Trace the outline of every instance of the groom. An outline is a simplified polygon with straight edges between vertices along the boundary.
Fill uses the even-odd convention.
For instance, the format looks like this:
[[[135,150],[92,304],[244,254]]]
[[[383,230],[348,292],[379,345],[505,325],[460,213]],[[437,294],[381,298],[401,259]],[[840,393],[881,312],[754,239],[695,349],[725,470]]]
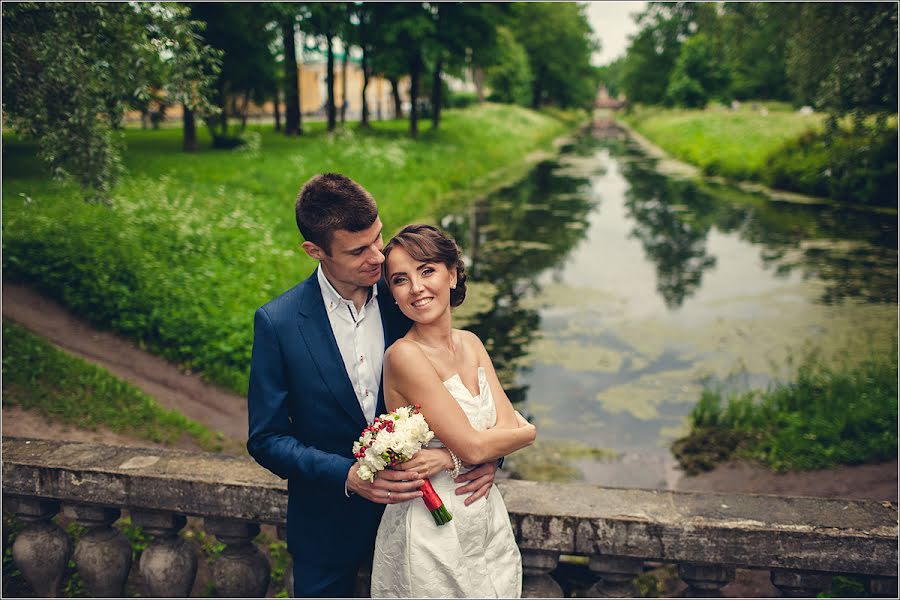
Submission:
[[[418,473],[384,470],[372,483],[359,479],[351,449],[364,427],[385,410],[381,383],[383,351],[408,331],[410,323],[397,308],[381,276],[383,237],[375,201],[365,189],[345,176],[328,173],[315,176],[305,183],[296,202],[296,218],[306,254],[319,261],[319,268],[307,279],[256,310],[248,396],[249,422],[248,450],[258,463],[288,481],[287,545],[293,558],[294,595],[298,597],[352,597],[357,571],[363,562],[371,560],[375,536],[385,504],[418,500],[423,480]],[[457,494],[470,493],[467,504],[485,495],[493,482],[496,465],[483,465],[458,478]],[[448,453],[441,449],[424,449],[431,464],[453,466]]]

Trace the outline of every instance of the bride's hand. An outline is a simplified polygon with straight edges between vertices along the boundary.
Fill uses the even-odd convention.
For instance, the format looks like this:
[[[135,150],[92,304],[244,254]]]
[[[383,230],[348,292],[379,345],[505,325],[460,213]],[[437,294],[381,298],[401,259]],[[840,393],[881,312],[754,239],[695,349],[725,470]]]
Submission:
[[[454,466],[453,461],[448,451],[442,448],[423,448],[416,453],[413,458],[398,465],[393,469],[404,471],[413,471],[418,474],[420,478],[429,478],[439,473],[444,470],[452,470]]]

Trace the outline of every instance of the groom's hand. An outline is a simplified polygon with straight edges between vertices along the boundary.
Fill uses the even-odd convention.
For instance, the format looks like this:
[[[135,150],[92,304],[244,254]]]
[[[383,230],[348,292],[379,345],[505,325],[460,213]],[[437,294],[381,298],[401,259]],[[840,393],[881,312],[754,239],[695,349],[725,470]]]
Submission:
[[[422,497],[422,492],[417,490],[425,483],[418,473],[385,469],[378,472],[374,482],[369,482],[361,479],[357,473],[357,466],[354,462],[349,471],[347,478],[347,490],[363,497],[372,502],[383,504],[393,504]]]
[[[465,473],[458,476],[455,480],[456,483],[466,483],[455,490],[456,495],[461,495],[470,493],[470,496],[463,501],[466,507],[482,497],[487,497],[494,482],[497,466],[496,462],[490,462],[479,466]]]

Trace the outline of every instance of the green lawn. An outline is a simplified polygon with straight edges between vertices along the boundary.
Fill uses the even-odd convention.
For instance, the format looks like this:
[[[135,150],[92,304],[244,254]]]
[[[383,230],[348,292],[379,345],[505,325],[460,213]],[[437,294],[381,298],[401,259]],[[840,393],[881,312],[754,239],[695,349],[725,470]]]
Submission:
[[[264,125],[248,129],[249,145],[236,150],[208,150],[208,137],[201,131],[202,150],[192,155],[180,152],[180,129],[127,130],[126,173],[114,190],[110,206],[85,203],[77,186],[51,181],[34,155],[34,145],[5,134],[3,146],[3,277],[31,283],[100,327],[120,332],[146,348],[243,394],[246,390],[252,337],[252,316],[255,308],[307,276],[315,264],[302,253],[293,215],[293,201],[302,183],[316,172],[339,171],[357,180],[375,195],[388,235],[412,221],[433,221],[446,207],[462,208],[473,198],[521,171],[524,157],[538,148],[549,149],[551,140],[570,130],[580,115],[543,114],[517,107],[487,104],[462,110],[446,110],[439,131],[433,132],[425,122],[417,142],[406,137],[406,121],[377,122],[366,132],[353,125],[329,135],[321,123],[307,124],[305,136],[289,139]]]
[[[222,449],[223,436],[177,412],[161,408],[156,401],[128,383],[114,377],[103,369],[62,352],[21,327],[4,321],[2,331],[3,336],[2,383],[3,406],[13,405],[38,412],[45,417],[87,429],[105,426],[116,432],[125,433],[156,442],[170,444],[185,436],[192,439],[206,450],[218,451]]]
[[[648,139],[674,157],[700,167],[706,174],[718,174],[737,179],[753,179],[761,171],[767,157],[788,141],[796,138],[806,131],[820,128],[824,121],[825,114],[802,115],[785,104],[768,103],[764,105],[769,114],[762,115],[760,110],[754,110],[749,103],[744,103],[737,112],[724,108],[696,109],[666,109],[655,107],[639,107],[621,118]]]

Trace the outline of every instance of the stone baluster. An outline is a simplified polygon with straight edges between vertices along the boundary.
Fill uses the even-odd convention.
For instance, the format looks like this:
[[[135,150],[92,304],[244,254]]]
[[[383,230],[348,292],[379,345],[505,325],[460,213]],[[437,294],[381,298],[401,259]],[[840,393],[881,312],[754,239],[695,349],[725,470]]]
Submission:
[[[27,524],[14,541],[12,550],[14,562],[38,597],[59,597],[61,584],[71,551],[71,540],[64,530],[50,520],[60,511],[59,502],[42,500],[35,498],[17,498],[7,500],[17,517]]]
[[[894,598],[898,597],[898,579],[895,577],[871,577],[866,580],[866,589],[869,595],[873,597],[887,597]]]
[[[588,593],[589,597],[602,597],[621,598],[638,596],[634,583],[634,579],[643,572],[643,560],[629,557],[598,555],[591,555],[589,565],[590,571],[598,576],[598,580],[591,587]]]
[[[293,573],[293,564],[291,559],[285,570],[284,577],[284,583],[288,596],[288,597],[294,598],[293,589],[294,578]],[[287,537],[287,532],[286,525],[278,525],[276,529],[278,540],[285,541]]]
[[[197,569],[197,557],[189,543],[177,534],[186,525],[186,517],[175,513],[145,510],[131,510],[132,522],[136,525],[141,526],[144,532],[154,536],[154,540],[143,552],[139,560],[139,568],[148,597],[188,597],[192,589]]]
[[[679,576],[688,586],[684,593],[685,597],[722,597],[721,588],[734,580],[735,574],[735,568],[728,566],[688,563],[678,565]]]
[[[270,574],[270,566],[265,556],[253,543],[253,539],[259,534],[260,528],[258,524],[229,519],[219,519],[207,518],[204,523],[205,529],[227,546],[213,563],[212,572],[215,589],[219,597],[264,597],[269,586]]]
[[[77,542],[74,554],[77,569],[86,588],[95,597],[123,597],[125,585],[132,562],[132,549],[127,537],[111,525],[120,517],[121,511],[117,508],[80,505],[64,505],[63,513],[87,529]]]
[[[780,590],[785,597],[815,597],[819,593],[831,587],[832,576],[824,573],[798,570],[778,569],[771,569],[770,574],[771,583]]]
[[[559,552],[530,549],[522,549],[523,578],[522,597],[531,598],[563,598],[562,587],[548,574],[558,566]]]

